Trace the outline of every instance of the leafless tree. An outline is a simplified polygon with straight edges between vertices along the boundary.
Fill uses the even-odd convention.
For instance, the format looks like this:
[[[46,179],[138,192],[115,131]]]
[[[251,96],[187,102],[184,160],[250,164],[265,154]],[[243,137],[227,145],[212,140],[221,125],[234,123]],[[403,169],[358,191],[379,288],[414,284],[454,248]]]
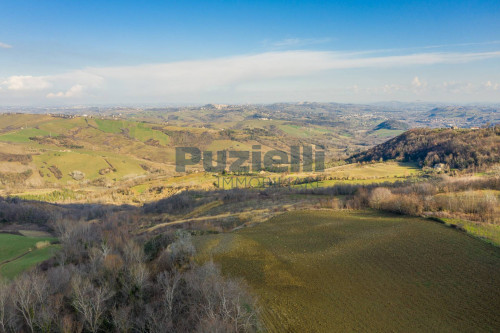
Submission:
[[[83,325],[81,322],[77,321],[75,317],[71,314],[67,314],[60,319],[58,323],[58,330],[62,333],[79,333],[83,331]]]
[[[137,264],[132,264],[128,269],[130,276],[132,284],[138,289],[141,290],[145,288],[148,284],[149,280],[149,272],[145,264],[141,263],[135,263]]]
[[[224,280],[220,272],[213,262],[209,262],[203,266],[198,268],[190,273],[189,283],[192,288],[198,292],[200,298],[198,301],[200,323],[198,329],[200,331],[206,331],[209,329],[205,325],[209,327],[220,327],[216,331],[224,332],[228,331],[239,332],[250,332],[255,329],[257,320],[256,308],[256,304],[249,294],[245,292],[240,283],[230,280]]]
[[[161,304],[148,304],[144,310],[146,320],[147,330],[152,333],[162,333],[169,330],[172,330],[171,322],[166,320],[164,314],[161,310]]]
[[[92,332],[97,332],[101,324],[101,322],[106,311],[106,301],[110,299],[112,295],[112,293],[106,285],[96,287],[87,279],[76,275],[72,281],[73,293],[73,305],[77,311],[82,317],[88,329]]]
[[[181,274],[176,270],[172,272],[168,272],[166,271],[161,273],[158,277],[158,283],[162,294],[161,297],[167,312],[166,313],[166,317],[170,319],[172,318],[173,310],[174,306],[174,302],[181,278]]]
[[[47,282],[45,276],[37,272],[34,272],[24,275],[16,281],[14,288],[15,292],[14,301],[15,306],[18,312],[21,316],[31,332],[35,331],[37,320],[39,316],[41,316],[44,311],[45,302],[48,295],[47,288]]]
[[[179,233],[176,241],[169,245],[166,251],[169,255],[170,263],[173,265],[183,265],[189,262],[195,253],[195,248],[192,242],[191,234],[184,232]]]
[[[116,307],[111,311],[111,315],[113,322],[114,325],[117,331],[123,333],[129,332],[133,329],[133,324],[131,320],[131,306],[125,306],[123,307]]]
[[[391,191],[387,188],[381,187],[373,189],[370,196],[370,206],[376,209],[380,209],[382,203],[390,199],[392,195]]]
[[[4,280],[0,278],[0,332],[2,333],[7,332],[7,327],[9,326],[10,318],[9,304],[10,300],[9,284]]]
[[[125,261],[129,264],[136,263],[140,263],[144,262],[145,258],[144,252],[142,248],[135,242],[131,240],[129,240],[125,245],[123,249]]]
[[[97,275],[101,266],[102,266],[103,262],[104,258],[105,260],[104,254],[101,248],[95,247],[93,247],[88,250],[88,255],[89,259],[88,262],[88,266],[89,274],[93,276]]]

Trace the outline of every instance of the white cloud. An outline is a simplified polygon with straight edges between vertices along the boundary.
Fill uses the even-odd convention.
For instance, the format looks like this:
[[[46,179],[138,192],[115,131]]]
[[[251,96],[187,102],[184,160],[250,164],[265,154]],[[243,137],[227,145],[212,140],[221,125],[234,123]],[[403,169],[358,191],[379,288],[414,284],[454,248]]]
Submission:
[[[477,86],[474,86],[471,82],[453,81],[446,81],[448,82],[443,82],[442,87],[443,87],[445,92],[448,92],[454,94],[470,94],[476,91],[477,91]]]
[[[369,68],[384,68],[419,65],[428,65],[444,63],[458,63],[495,57],[500,57],[500,52],[470,53],[459,54],[455,53],[429,53],[400,56],[376,57],[357,57],[347,53],[308,51],[287,51],[283,52],[271,52],[254,55],[240,56],[207,60],[189,61],[121,67],[89,68],[83,71],[91,75],[101,77],[106,81],[113,81],[116,85],[164,91],[186,91],[211,90],[218,87],[228,86],[248,81],[304,76],[336,69]]]
[[[489,80],[482,85],[488,90],[493,90],[495,91],[500,89],[500,87],[499,83],[493,83]]]
[[[46,94],[47,98],[64,98],[81,97],[84,87],[78,84],[73,86],[65,92],[50,93]]]
[[[8,44],[0,42],[0,48],[8,49],[13,47],[12,46]]]
[[[390,95],[396,92],[403,90],[405,90],[404,87],[401,86],[396,84],[387,84],[383,86],[382,90],[385,94],[389,94]]]
[[[10,95],[11,99],[25,100],[31,98],[41,100],[63,98],[68,101],[81,97],[84,92],[88,97],[87,103],[146,102],[208,102],[216,100],[225,101],[260,101],[259,97],[270,91],[282,94],[273,96],[274,100],[295,100],[298,92],[310,91],[314,98],[320,96],[313,91],[328,91],[319,85],[325,83],[334,89],[342,87],[344,83],[335,74],[339,70],[358,69],[381,70],[385,73],[392,68],[399,73],[402,68],[443,64],[460,64],[487,59],[500,58],[500,51],[472,53],[421,53],[392,56],[375,56],[359,53],[315,51],[283,51],[212,59],[113,67],[90,67],[55,75],[37,76],[12,76],[0,81],[0,86],[7,88],[1,92],[2,100],[8,100],[8,91],[24,91],[25,94]],[[432,93],[429,84],[416,75],[411,82],[396,82],[375,88],[371,87],[373,93],[392,93],[411,95]],[[440,89],[449,93],[458,90],[450,83],[440,85]],[[353,92],[367,92],[369,87],[361,82],[352,82],[360,85]],[[331,100],[336,98],[325,92],[325,97]],[[40,90],[39,94],[31,93]],[[378,77],[374,80],[386,79]]]
[[[50,83],[43,77],[27,76],[11,76],[6,80],[1,83],[6,86],[10,90],[41,90],[51,87]]]
[[[420,93],[426,89],[427,87],[427,82],[422,80],[417,76],[415,76],[411,83],[412,88],[415,93]]]
[[[421,83],[419,78],[416,75],[412,81],[412,86],[416,88],[420,88],[422,85],[422,83]]]

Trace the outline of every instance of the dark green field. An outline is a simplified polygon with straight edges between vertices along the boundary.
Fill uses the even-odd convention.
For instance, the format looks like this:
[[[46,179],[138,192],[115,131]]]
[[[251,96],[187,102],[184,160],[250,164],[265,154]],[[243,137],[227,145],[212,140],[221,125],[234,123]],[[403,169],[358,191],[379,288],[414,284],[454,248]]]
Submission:
[[[199,260],[207,260],[211,257],[220,264],[225,274],[244,278],[258,296],[263,310],[261,318],[270,332],[316,332],[377,331],[381,332],[400,331],[492,332],[500,330],[500,249],[443,225],[422,219],[367,212],[324,211],[287,212],[260,225],[228,234],[211,235],[196,237],[196,243],[200,253]]]

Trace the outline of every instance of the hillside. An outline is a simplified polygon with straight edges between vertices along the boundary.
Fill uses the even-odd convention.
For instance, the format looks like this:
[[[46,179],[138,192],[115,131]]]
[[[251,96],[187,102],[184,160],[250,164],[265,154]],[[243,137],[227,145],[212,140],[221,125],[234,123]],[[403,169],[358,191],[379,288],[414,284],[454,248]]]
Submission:
[[[407,162],[416,162],[423,166],[431,167],[440,163],[445,164],[451,168],[462,169],[485,166],[500,162],[500,126],[475,130],[463,129],[412,129],[386,142],[361,153],[353,155],[348,161],[353,162],[363,162],[396,159]]]
[[[181,109],[153,110],[143,113],[141,120],[134,114],[106,114],[102,115],[42,114],[26,114],[12,113],[0,115],[0,194],[16,194],[33,199],[50,199],[92,200],[90,194],[103,193],[99,197],[107,197],[111,189],[118,189],[113,195],[113,201],[132,200],[131,192],[148,200],[157,199],[157,194],[166,186],[213,186],[214,178],[209,174],[202,173],[202,164],[195,165],[187,170],[191,175],[175,174],[175,147],[190,146],[209,151],[232,150],[250,151],[254,145],[259,145],[264,153],[270,150],[288,151],[292,145],[315,145],[324,149],[326,154],[326,162],[342,160],[352,153],[366,149],[365,142],[380,143],[400,132],[385,130],[374,133],[365,133],[382,120],[377,117],[360,122],[354,117],[347,116],[329,117],[327,111],[315,105],[303,105],[297,109],[284,105],[279,107],[283,110],[250,106],[243,107],[207,105],[197,109]]]
[[[500,113],[497,108],[480,106],[442,106],[433,108],[424,114],[425,118],[427,118],[430,124],[437,123],[444,123],[449,126],[453,125],[461,127],[468,127],[479,126],[482,124],[490,123],[495,124],[500,121]]]
[[[373,130],[375,131],[383,129],[392,130],[408,130],[410,126],[406,123],[402,121],[394,120],[387,120],[377,125]]]

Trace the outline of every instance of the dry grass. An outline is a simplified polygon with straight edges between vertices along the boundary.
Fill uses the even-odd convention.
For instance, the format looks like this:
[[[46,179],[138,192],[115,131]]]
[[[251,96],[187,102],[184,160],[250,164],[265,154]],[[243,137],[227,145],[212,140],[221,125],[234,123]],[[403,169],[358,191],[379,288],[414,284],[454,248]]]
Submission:
[[[52,244],[48,241],[40,241],[35,244],[35,248],[38,249],[42,249],[50,246]]]

